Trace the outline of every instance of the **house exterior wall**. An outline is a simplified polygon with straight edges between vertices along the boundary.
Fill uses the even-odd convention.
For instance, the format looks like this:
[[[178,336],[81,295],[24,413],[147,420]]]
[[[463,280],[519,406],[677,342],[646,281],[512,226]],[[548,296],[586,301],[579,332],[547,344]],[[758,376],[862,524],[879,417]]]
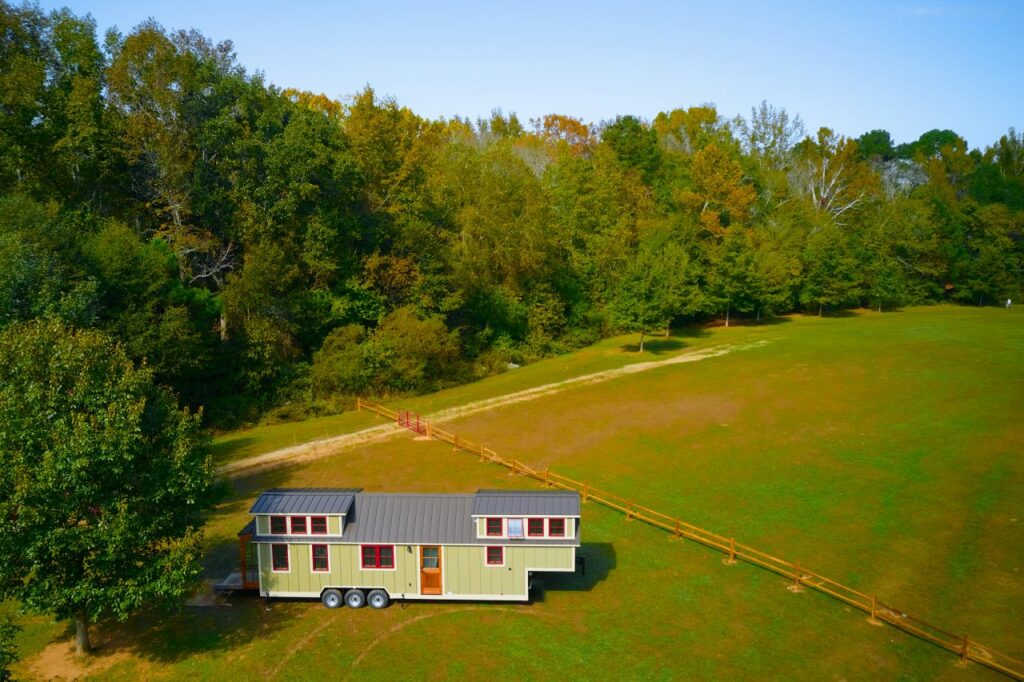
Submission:
[[[528,594],[527,571],[557,570],[575,571],[575,547],[504,546],[504,566],[486,565],[486,546],[449,546],[444,548],[444,559],[443,566],[445,594],[469,596],[473,595],[518,596],[525,598]]]
[[[319,596],[324,588],[333,587],[384,588],[392,597],[419,596],[420,545],[395,545],[395,569],[361,569],[360,545],[328,545],[330,572],[312,572],[310,543],[289,543],[289,572],[275,572],[271,570],[271,545],[260,543],[259,548],[260,574],[260,591],[275,596]],[[442,546],[442,594],[431,598],[495,598],[526,599],[528,595],[528,571],[575,571],[575,547],[504,546],[504,566],[494,566],[486,564],[486,546],[469,546]]]

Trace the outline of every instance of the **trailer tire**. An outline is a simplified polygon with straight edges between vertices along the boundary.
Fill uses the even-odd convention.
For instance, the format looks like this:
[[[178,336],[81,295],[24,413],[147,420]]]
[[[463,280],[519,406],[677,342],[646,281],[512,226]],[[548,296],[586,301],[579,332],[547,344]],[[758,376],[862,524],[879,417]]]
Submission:
[[[333,609],[342,606],[344,602],[341,591],[334,589],[326,589],[321,596],[321,601],[326,608]]]
[[[353,608],[362,608],[366,603],[366,597],[363,591],[359,589],[353,589],[345,592],[345,602],[348,607]]]
[[[382,589],[376,589],[369,592],[367,596],[367,602],[373,609],[382,609],[388,606],[390,599],[388,593]]]

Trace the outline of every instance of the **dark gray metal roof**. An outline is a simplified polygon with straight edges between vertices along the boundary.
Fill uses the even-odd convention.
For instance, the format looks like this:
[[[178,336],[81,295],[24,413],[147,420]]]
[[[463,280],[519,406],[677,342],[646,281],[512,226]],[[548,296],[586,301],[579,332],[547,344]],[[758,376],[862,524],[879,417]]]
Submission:
[[[330,492],[350,499],[344,512],[320,512],[325,513],[347,513],[342,537],[318,536],[319,540],[329,542],[407,544],[525,544],[579,545],[578,532],[569,538],[528,538],[521,540],[478,538],[473,515],[483,496],[487,500],[500,497],[505,509],[515,509],[515,500],[531,500],[530,504],[520,503],[520,507],[529,507],[529,512],[504,511],[488,513],[548,516],[579,516],[579,496],[574,493],[519,491],[481,491],[476,494],[437,494],[367,493],[348,490]],[[267,503],[264,507],[260,504],[264,497],[287,497],[295,494],[295,490],[272,490],[262,494],[251,513],[314,513],[292,508],[286,510]],[[260,536],[253,539],[263,542],[311,542],[308,536]],[[311,498],[327,495],[327,490],[303,493]],[[259,511],[258,507],[269,508],[274,511]]]
[[[345,489],[317,488],[275,488],[262,493],[249,512],[255,514],[347,514],[353,503],[355,495],[361,490],[357,488]]]
[[[474,499],[474,495],[452,495],[361,493],[358,497],[353,511],[347,518],[343,535],[347,541],[361,542],[467,544],[476,542],[476,531],[470,512]]]
[[[480,490],[474,497],[474,503],[471,514],[477,516],[580,516],[580,497],[578,493],[567,491],[519,491],[497,490]]]

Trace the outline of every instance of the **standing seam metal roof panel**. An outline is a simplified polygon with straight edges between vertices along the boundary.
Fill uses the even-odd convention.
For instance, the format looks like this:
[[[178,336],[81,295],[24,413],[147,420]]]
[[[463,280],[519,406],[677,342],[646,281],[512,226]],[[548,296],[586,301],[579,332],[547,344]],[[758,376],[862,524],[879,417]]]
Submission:
[[[472,515],[477,516],[495,515],[500,516],[580,516],[580,496],[577,492],[554,491],[515,491],[481,490],[475,496]]]
[[[251,513],[334,513],[347,514],[343,542],[364,543],[454,544],[496,544],[495,539],[477,538],[474,515],[579,516],[579,495],[571,492],[499,491],[481,491],[475,495],[459,494],[436,494],[364,493],[353,490],[310,489],[304,490],[274,489],[263,494],[253,506]],[[529,544],[579,544],[578,536],[574,538],[532,538]]]
[[[347,514],[351,507],[358,489],[272,489],[261,494],[249,511],[254,514],[307,514],[311,513],[332,514]]]

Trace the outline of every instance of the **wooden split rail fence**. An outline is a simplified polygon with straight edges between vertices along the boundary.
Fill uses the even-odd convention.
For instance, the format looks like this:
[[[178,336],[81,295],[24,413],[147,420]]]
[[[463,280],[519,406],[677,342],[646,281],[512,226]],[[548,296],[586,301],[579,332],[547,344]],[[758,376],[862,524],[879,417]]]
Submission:
[[[726,557],[723,561],[728,564],[744,561],[793,580],[790,590],[797,592],[809,587],[869,614],[869,622],[880,625],[888,624],[956,654],[963,662],[974,661],[1018,680],[1024,680],[1024,662],[973,640],[967,636],[951,633],[878,600],[876,596],[865,593],[814,572],[800,565],[736,542],[735,538],[720,535],[587,484],[549,471],[534,469],[515,459],[506,459],[481,443],[475,443],[438,427],[414,413],[406,411],[397,412],[381,405],[357,398],[357,410],[367,409],[403,427],[477,456],[483,461],[499,465],[551,487],[579,492],[584,502],[591,501],[624,513],[627,519],[635,519],[668,532],[677,538],[691,540],[722,552]]]

